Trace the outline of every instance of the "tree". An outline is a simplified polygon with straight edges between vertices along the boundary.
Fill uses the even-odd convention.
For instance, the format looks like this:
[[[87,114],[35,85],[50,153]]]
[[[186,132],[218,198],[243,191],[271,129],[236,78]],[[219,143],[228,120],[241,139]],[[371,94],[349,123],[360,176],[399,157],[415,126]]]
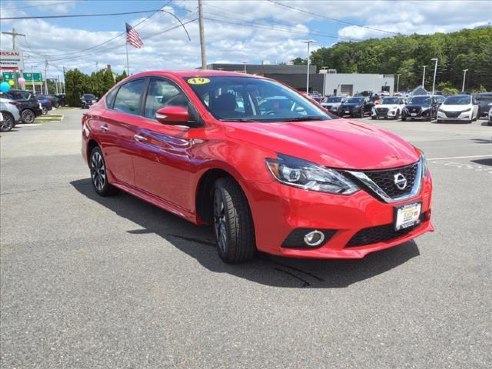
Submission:
[[[300,57],[298,57],[292,60],[291,61],[292,64],[295,65],[307,65],[307,59],[304,59]]]

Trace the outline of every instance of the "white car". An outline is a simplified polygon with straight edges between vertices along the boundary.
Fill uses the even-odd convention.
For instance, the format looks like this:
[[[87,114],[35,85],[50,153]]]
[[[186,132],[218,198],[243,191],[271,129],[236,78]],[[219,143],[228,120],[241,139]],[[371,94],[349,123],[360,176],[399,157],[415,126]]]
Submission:
[[[384,97],[381,101],[381,103],[376,105],[372,108],[371,115],[372,120],[373,119],[385,118],[398,119],[405,106],[406,102],[404,98],[395,96],[393,97]]]
[[[19,110],[15,101],[10,99],[0,98],[0,114],[2,115],[2,119],[0,119],[0,129],[2,132],[9,131],[21,120],[21,116]]]
[[[338,114],[338,111],[340,106],[344,100],[344,97],[340,96],[331,96],[333,97],[329,97],[324,101],[320,103],[320,104],[331,113],[336,114]]]
[[[444,121],[461,121],[469,123],[473,121],[478,119],[478,105],[475,100],[471,95],[451,95],[453,96],[448,96],[440,106],[437,113],[437,123]]]
[[[488,125],[492,125],[492,104],[488,104],[490,105],[490,108],[488,114]]]

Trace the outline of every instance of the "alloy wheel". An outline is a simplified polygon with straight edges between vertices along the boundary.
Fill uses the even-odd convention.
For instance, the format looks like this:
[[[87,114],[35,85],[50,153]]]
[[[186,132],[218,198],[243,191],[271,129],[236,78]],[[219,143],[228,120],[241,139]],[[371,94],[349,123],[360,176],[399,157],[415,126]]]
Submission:
[[[213,210],[214,228],[216,237],[220,251],[224,253],[226,252],[227,242],[227,228],[225,211],[225,206],[222,195],[219,189],[216,189],[214,195],[214,206]]]
[[[100,192],[103,191],[104,187],[106,183],[106,170],[103,158],[99,151],[95,151],[91,158],[91,176],[94,187]]]

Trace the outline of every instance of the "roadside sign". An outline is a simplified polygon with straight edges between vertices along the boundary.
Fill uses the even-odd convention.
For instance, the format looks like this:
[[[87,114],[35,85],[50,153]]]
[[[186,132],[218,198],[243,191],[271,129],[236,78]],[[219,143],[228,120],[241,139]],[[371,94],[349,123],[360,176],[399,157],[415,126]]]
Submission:
[[[21,51],[13,50],[0,50],[0,68],[8,69],[12,70],[19,69],[23,69],[24,67],[23,55]]]
[[[31,81],[37,82],[41,82],[42,80],[42,74],[40,73],[23,73],[23,78],[28,82],[33,82]]]

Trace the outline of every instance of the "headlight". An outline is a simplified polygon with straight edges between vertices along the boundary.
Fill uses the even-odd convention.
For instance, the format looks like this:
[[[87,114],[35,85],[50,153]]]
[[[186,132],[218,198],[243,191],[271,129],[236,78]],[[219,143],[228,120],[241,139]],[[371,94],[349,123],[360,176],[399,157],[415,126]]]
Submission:
[[[277,159],[273,159],[269,158],[265,159],[268,168],[275,178],[275,179],[284,184],[300,188],[307,190],[347,195],[354,193],[360,189],[353,183],[339,172],[335,170],[324,167],[311,162],[281,154],[277,154]]]
[[[424,151],[419,150],[421,154],[421,158],[422,172],[422,177],[426,178],[429,177],[430,172],[429,171],[428,164],[424,153],[422,152]]]

